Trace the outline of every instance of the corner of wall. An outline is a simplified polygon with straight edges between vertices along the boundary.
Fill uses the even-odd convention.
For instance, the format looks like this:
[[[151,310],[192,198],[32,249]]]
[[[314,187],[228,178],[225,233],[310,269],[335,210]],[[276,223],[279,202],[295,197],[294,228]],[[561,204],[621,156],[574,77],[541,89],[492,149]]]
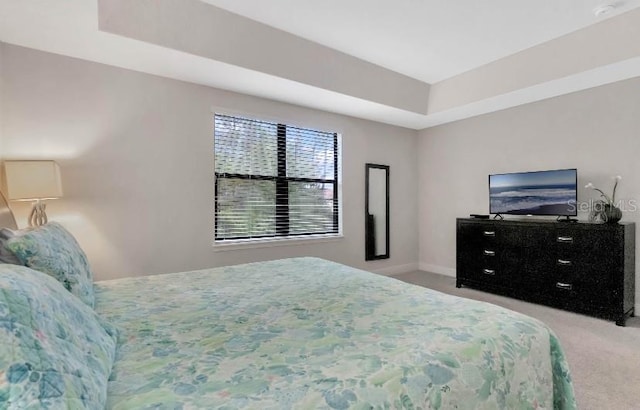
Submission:
[[[393,276],[418,270],[418,263],[408,263],[410,264],[398,265],[385,268],[372,270],[371,272],[381,275],[386,276]]]
[[[425,263],[419,263],[419,270],[438,274],[452,277],[456,277],[456,269],[447,267],[441,266]]]

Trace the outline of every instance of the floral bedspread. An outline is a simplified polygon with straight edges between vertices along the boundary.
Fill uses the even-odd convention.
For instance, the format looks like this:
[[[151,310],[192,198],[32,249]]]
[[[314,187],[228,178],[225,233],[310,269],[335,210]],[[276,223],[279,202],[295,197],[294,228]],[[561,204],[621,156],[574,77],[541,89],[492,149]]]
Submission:
[[[555,334],[540,321],[490,304],[455,297],[316,258],[298,258],[189,272],[96,282],[96,311],[121,329],[117,358],[108,388],[108,408],[125,409],[259,408],[264,409],[310,408],[535,409],[571,409],[576,408],[568,366]]]

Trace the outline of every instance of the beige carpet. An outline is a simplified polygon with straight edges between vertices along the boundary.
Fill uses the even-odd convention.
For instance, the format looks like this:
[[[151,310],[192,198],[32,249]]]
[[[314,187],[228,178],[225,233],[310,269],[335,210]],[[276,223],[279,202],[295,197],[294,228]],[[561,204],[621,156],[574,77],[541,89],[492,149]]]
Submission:
[[[454,278],[425,272],[413,272],[394,276],[398,279],[454,295],[489,302],[536,318],[546,323],[558,336],[564,349],[571,369],[577,401],[579,409],[593,410],[616,409],[614,410],[640,409],[640,316],[628,319],[626,327],[619,327],[612,322],[495,295],[467,288],[456,289]]]

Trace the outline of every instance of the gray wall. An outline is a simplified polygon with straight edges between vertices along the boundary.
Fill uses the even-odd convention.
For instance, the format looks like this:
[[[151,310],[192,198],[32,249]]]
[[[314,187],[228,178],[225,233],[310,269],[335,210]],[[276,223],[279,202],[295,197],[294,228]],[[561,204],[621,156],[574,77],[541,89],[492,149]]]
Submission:
[[[3,61],[3,139],[0,145],[5,159],[54,159],[60,162],[65,194],[63,199],[48,202],[49,218],[63,223],[77,238],[86,251],[99,279],[187,270],[270,259],[308,255],[322,257],[357,267],[388,273],[416,269],[418,260],[417,193],[415,188],[417,171],[417,132],[410,130],[299,107],[9,45],[1,45],[0,54]],[[322,243],[216,251],[211,247],[213,231],[213,111],[218,107],[230,113],[242,113],[269,120],[279,120],[301,126],[339,132],[343,137],[343,204],[344,238]],[[391,166],[391,260],[364,262],[364,165],[367,161]],[[29,204],[12,203],[19,225],[24,226]]]
[[[578,167],[580,202],[597,198],[594,192],[582,188],[588,181],[610,191],[613,175],[623,175],[618,194],[625,204],[623,220],[640,222],[640,212],[633,210],[640,184],[638,157],[640,150],[640,78],[633,79],[416,132],[399,128],[101,65],[0,43],[0,153],[4,159],[57,159],[61,164],[66,197],[48,203],[50,217],[63,223],[77,236],[101,279],[124,276],[176,271],[301,255],[319,256],[358,267],[387,273],[413,270],[419,261],[421,269],[453,275],[455,271],[455,217],[488,212],[487,175],[491,173]],[[343,133],[344,239],[314,244],[214,251],[211,245],[213,218],[212,112],[217,109]],[[367,161],[391,166],[391,260],[364,262],[364,165]],[[29,204],[12,203],[20,224],[24,227]],[[578,216],[586,220],[586,211]]]
[[[420,269],[455,275],[455,219],[474,213],[489,213],[487,174],[496,173],[568,168],[577,167],[579,182],[578,198],[582,203],[597,198],[596,192],[583,188],[589,182],[610,193],[613,186],[612,176],[620,175],[624,178],[619,185],[617,197],[623,200],[623,221],[640,222],[640,211],[637,207],[640,182],[640,77],[588,90],[420,131],[418,154],[420,181],[419,185]],[[579,219],[587,219],[587,210],[579,213]],[[640,292],[636,298],[640,302]]]

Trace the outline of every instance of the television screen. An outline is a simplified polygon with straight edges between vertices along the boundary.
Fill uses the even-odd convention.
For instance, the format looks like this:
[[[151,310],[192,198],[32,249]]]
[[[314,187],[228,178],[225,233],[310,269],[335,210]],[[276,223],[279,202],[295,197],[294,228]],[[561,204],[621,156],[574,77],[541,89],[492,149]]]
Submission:
[[[539,215],[577,216],[577,169],[572,169],[516,173],[489,175],[490,214]]]

